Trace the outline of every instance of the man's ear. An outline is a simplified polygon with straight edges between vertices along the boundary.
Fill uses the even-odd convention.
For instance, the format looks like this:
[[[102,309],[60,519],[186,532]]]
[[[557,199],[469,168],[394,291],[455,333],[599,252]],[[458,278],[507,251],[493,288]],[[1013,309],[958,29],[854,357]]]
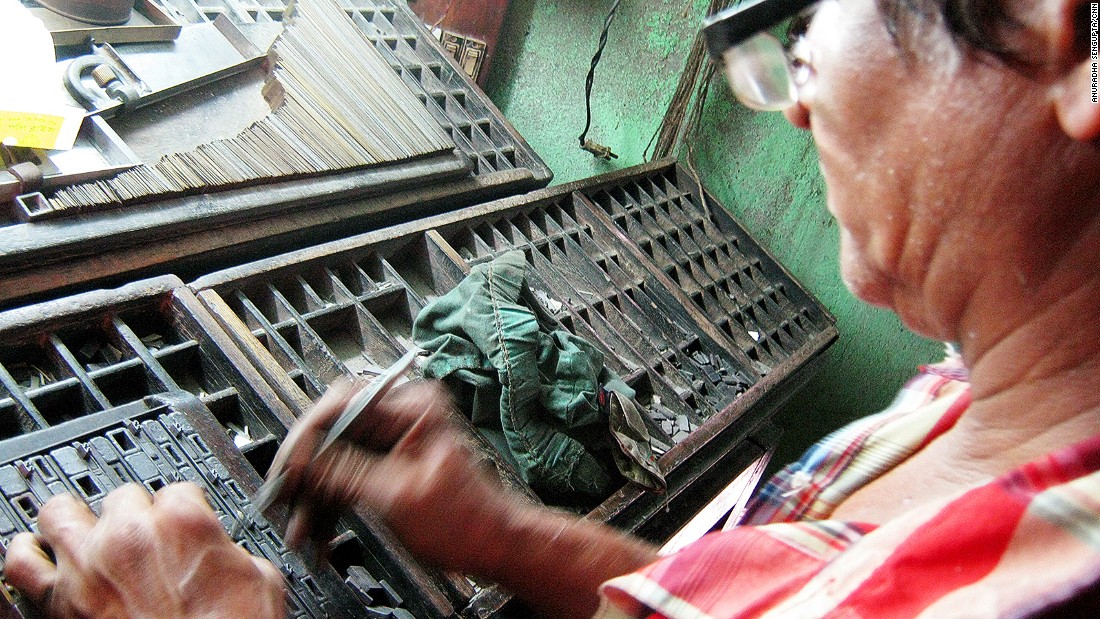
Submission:
[[[1050,20],[1048,32],[1052,35],[1059,58],[1057,80],[1053,86],[1053,101],[1059,123],[1067,135],[1079,141],[1091,142],[1100,137],[1100,94],[1098,86],[1096,51],[1097,27],[1093,11],[1100,7],[1086,0],[1047,0],[1052,10],[1046,13]]]

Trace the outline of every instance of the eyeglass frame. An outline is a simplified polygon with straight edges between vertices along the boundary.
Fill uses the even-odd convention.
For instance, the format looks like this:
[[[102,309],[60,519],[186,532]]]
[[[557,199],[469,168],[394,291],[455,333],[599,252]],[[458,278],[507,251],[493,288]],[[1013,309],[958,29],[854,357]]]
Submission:
[[[721,59],[727,50],[743,43],[758,33],[772,28],[817,3],[821,0],[758,0],[750,3],[740,3],[722,10],[706,18],[704,22],[703,33],[708,51],[715,59]]]

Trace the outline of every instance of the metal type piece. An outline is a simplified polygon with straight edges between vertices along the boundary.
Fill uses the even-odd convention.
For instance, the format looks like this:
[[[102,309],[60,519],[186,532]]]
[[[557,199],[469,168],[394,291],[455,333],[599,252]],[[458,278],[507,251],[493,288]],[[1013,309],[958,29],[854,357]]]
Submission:
[[[456,61],[470,79],[477,81],[479,77],[488,47],[485,41],[472,37],[444,30],[439,31],[441,45]]]
[[[374,596],[381,587],[380,583],[376,580],[365,570],[360,566],[352,566],[349,570],[345,581],[367,606],[374,603]]]

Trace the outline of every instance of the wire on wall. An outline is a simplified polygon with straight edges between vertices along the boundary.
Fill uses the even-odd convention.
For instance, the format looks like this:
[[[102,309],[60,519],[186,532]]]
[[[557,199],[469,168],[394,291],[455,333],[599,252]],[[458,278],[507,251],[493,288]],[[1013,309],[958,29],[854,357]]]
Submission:
[[[605,20],[600,36],[597,49],[592,59],[589,71],[586,78],[585,91],[586,124],[578,139],[582,149],[593,154],[595,157],[607,160],[618,158],[618,154],[613,153],[610,147],[599,144],[587,139],[588,132],[591,127],[592,116],[591,107],[591,95],[596,68],[599,63],[607,43],[609,30],[622,0],[615,0]]]

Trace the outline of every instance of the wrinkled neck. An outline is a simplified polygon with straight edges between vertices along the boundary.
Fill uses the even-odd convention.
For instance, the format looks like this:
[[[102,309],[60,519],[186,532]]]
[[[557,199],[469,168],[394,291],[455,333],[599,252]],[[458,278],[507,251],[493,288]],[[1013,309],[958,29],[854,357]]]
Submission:
[[[965,362],[970,369],[974,402],[959,429],[973,433],[973,447],[983,455],[1016,454],[1012,459],[1026,461],[1100,433],[1100,271],[1095,258],[1100,255],[1100,222],[1096,218],[1068,244],[1041,277],[1022,276],[1011,268],[991,273],[977,283],[960,321],[959,337]]]

